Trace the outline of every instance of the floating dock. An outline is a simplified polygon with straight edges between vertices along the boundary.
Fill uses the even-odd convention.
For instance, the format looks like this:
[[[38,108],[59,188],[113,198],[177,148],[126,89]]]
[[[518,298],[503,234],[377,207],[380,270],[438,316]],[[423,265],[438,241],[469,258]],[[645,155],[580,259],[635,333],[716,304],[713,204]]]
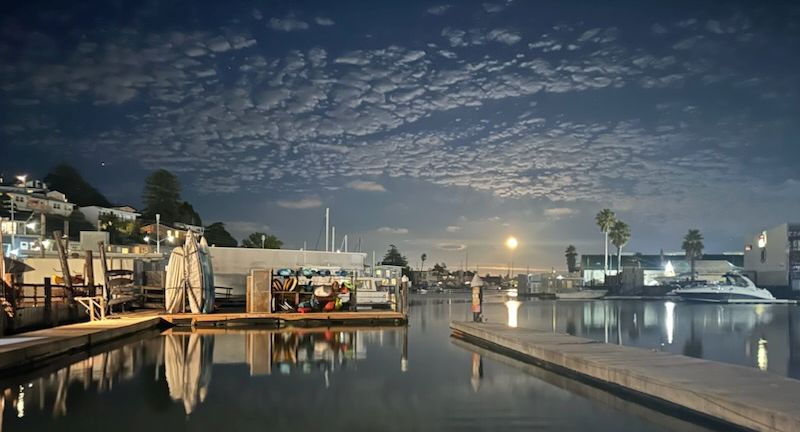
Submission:
[[[583,338],[528,329],[512,328],[499,324],[462,322],[453,322],[450,326],[454,336],[501,353],[517,357],[552,370],[586,380],[599,386],[630,394],[645,401],[671,409],[686,410],[695,415],[739,428],[760,431],[800,431],[800,381],[744,367],[688,357],[674,354],[608,344]]]
[[[67,325],[0,338],[0,370],[5,371],[33,367],[39,364],[63,355],[88,350],[96,346],[149,329],[156,328],[164,323],[154,312],[129,314],[106,320]]]
[[[332,312],[298,313],[287,312],[275,313],[223,313],[201,314],[161,314],[160,317],[172,325],[215,326],[258,324],[291,325],[306,326],[337,324],[350,324],[375,325],[380,324],[397,325],[406,324],[406,317],[403,313],[391,311],[360,311],[358,312]]]

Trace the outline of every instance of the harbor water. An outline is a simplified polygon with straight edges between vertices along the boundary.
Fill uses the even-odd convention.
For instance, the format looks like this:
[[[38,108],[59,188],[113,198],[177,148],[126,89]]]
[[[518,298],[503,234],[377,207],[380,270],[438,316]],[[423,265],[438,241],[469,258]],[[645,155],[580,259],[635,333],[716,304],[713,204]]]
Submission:
[[[519,430],[568,431],[602,430],[633,431],[706,430],[704,426],[695,425],[577,381],[450,339],[449,321],[471,319],[470,305],[462,298],[414,299],[408,327],[307,329],[212,329],[196,331],[174,329],[162,334],[147,334],[121,343],[107,351],[76,358],[24,376],[2,378],[2,431],[79,431],[108,429],[118,431],[187,431],[318,430],[322,431]],[[795,374],[793,350],[797,318],[794,306],[723,306],[676,304],[666,307],[664,302],[555,302],[533,301],[519,305],[518,325],[654,349],[659,349],[766,369],[766,373]],[[507,306],[502,303],[486,304],[486,318],[491,321],[507,320]]]

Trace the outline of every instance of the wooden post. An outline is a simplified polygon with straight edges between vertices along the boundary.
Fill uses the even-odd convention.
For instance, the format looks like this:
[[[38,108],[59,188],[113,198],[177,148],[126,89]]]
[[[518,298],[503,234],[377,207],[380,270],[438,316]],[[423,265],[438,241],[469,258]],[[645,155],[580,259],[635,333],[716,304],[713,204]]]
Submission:
[[[103,273],[104,283],[102,293],[103,298],[107,300],[109,299],[109,285],[108,268],[106,258],[106,254],[105,245],[103,241],[98,242],[99,255],[100,253],[101,266]]]
[[[85,250],[85,260],[84,269],[85,283],[88,288],[88,296],[93,297],[96,295],[96,291],[94,279],[93,262],[93,254],[91,250]]]
[[[44,281],[44,297],[45,304],[44,302],[45,315],[49,320],[52,309],[52,291],[51,278],[45,276]],[[35,296],[35,289],[34,294]]]
[[[67,258],[63,243],[62,242],[62,232],[56,229],[53,234],[62,270],[66,288],[67,288],[68,300],[71,302],[74,295],[72,281]]]

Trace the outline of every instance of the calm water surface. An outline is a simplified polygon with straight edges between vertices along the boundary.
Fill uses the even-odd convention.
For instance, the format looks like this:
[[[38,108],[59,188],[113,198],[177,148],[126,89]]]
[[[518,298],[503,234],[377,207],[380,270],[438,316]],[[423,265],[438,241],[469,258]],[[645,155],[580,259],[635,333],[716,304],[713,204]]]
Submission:
[[[680,302],[652,301],[529,301],[521,304],[518,311],[518,326],[565,333],[610,343],[640,347],[757,368],[773,373],[800,379],[800,305],[726,305]],[[503,303],[496,302],[486,305],[486,319],[496,322],[508,322],[508,307]]]
[[[278,331],[272,330],[219,330],[209,333],[152,335],[82,360],[28,376],[2,379],[2,431],[82,431],[107,429],[117,431],[243,431],[266,430],[293,431],[316,430],[324,431],[517,430],[568,431],[604,430],[631,431],[706,430],[580,383],[449,339],[448,321],[469,319],[469,304],[429,299],[413,306],[409,328]],[[791,375],[791,336],[786,323],[797,318],[788,307],[735,307],[718,312],[713,306],[696,308],[678,304],[668,313],[663,303],[557,303],[555,325],[552,318],[553,302],[528,302],[519,309],[519,325],[567,332],[608,341],[679,352],[757,366],[761,345],[769,371]],[[497,321],[508,319],[504,304],[487,304],[487,318]]]

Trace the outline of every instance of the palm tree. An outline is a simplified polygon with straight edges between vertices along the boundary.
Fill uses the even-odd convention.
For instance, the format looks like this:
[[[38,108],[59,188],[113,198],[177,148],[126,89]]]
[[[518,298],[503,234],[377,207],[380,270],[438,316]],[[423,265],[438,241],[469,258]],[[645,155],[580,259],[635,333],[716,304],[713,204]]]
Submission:
[[[569,245],[565,251],[565,255],[567,262],[568,272],[573,273],[577,271],[577,264],[576,259],[578,254],[576,249],[574,245]]]
[[[427,259],[427,254],[425,253],[424,252],[421,256],[421,266],[420,270],[421,272],[424,268],[424,264]]]
[[[704,246],[703,241],[704,240],[703,236],[698,229],[690,229],[684,238],[682,248],[686,252],[686,257],[690,260],[691,268],[691,280],[695,281],[695,260],[702,258]]]
[[[617,273],[621,272],[621,258],[622,248],[627,244],[631,236],[630,226],[623,221],[617,220],[612,227],[609,234],[613,244],[617,249]]]
[[[607,275],[608,271],[608,246],[609,232],[616,220],[616,215],[612,210],[608,209],[602,209],[596,216],[596,223],[604,234],[605,236],[604,268],[604,275]]]

